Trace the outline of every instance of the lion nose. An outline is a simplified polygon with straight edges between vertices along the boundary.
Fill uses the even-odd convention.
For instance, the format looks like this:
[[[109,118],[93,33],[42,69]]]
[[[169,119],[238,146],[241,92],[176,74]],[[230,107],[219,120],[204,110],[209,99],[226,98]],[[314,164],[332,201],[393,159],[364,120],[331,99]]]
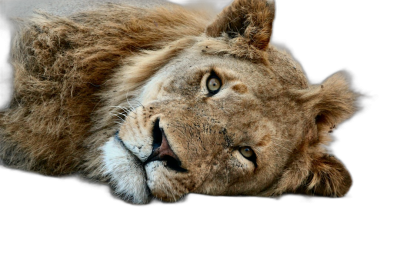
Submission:
[[[152,153],[146,161],[145,164],[146,164],[153,161],[167,161],[167,164],[181,167],[181,162],[178,157],[173,151],[170,146],[166,136],[162,128],[160,128],[159,122],[159,118],[155,123],[153,130],[153,148]]]

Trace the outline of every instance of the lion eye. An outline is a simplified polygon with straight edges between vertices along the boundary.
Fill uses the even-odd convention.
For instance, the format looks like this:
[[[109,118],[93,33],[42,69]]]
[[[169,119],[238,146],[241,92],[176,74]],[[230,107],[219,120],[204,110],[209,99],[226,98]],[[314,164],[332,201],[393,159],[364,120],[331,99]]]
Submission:
[[[240,147],[240,152],[245,158],[250,159],[255,155],[254,151],[249,147],[242,147],[241,149]]]
[[[215,94],[218,93],[221,87],[221,80],[217,77],[213,75],[207,80],[207,88],[211,94]]]

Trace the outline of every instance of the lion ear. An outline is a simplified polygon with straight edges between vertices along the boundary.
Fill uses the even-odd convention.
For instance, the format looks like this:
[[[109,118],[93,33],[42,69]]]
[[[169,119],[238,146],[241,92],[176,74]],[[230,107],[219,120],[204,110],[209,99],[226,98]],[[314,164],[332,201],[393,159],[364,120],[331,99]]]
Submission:
[[[261,50],[265,50],[268,46],[271,38],[273,21],[275,12],[275,4],[273,0],[235,0],[231,5],[227,7],[221,12],[213,23],[207,27],[205,35],[216,38],[225,35],[232,39],[240,39],[248,44],[253,46]]]
[[[294,193],[332,197],[342,197],[348,192],[352,184],[351,176],[345,166],[336,158],[323,152],[315,152],[317,153],[298,155],[294,162],[285,170],[275,186],[260,194],[265,196],[276,195],[280,195],[284,193]]]
[[[331,155],[324,154],[324,155],[312,158],[308,176],[302,183],[300,187],[295,192],[301,193],[317,195],[324,196],[337,197],[341,197],[345,195],[349,190],[352,184],[352,180],[350,175],[345,166],[337,159]]]
[[[315,123],[317,127],[318,137],[317,141],[321,143],[326,143],[323,137],[325,136],[340,123],[349,118],[358,110],[357,101],[360,95],[350,89],[345,73],[340,72],[331,76],[320,85],[314,86],[310,89],[301,93],[305,105],[304,109]]]

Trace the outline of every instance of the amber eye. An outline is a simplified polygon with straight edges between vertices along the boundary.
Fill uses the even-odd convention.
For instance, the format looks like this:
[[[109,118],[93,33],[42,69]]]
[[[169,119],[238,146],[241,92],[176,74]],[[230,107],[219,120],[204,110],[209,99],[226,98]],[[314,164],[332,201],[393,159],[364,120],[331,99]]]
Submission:
[[[241,149],[240,147],[240,152],[245,158],[250,159],[255,155],[254,151],[249,147],[242,147]]]
[[[222,84],[220,79],[215,75],[211,75],[209,79],[207,81],[207,87],[208,91],[212,94],[214,94],[218,93],[221,88],[221,84]]]

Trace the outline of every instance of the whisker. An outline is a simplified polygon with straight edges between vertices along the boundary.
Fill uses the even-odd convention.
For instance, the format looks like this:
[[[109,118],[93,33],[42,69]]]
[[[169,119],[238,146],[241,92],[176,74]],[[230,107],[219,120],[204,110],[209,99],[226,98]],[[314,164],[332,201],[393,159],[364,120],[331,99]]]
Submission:
[[[170,181],[164,181],[162,184],[164,189],[167,194],[168,195],[173,197],[174,201],[176,201],[175,195],[173,193],[173,189],[171,184]]]
[[[128,97],[128,93],[130,92],[127,92],[126,96],[126,100],[128,104],[131,108],[131,112],[132,111],[138,108],[139,107],[145,108],[144,107],[141,102],[135,99],[135,103],[136,101],[139,105],[136,104],[136,106],[133,106],[130,102],[129,98]]]
[[[123,122],[126,120],[123,118],[119,116],[121,115],[117,114],[111,114],[114,116],[120,119],[122,123]]]

